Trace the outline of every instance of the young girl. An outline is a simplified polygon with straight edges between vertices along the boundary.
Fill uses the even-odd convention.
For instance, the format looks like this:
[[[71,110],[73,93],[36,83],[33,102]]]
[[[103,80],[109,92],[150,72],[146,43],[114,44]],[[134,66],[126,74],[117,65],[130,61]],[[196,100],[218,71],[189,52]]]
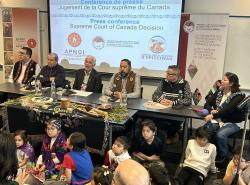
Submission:
[[[73,132],[69,137],[67,141],[67,145],[70,152],[68,153],[64,156],[63,167],[65,168],[65,172],[68,183],[74,184],[81,185],[89,184],[91,181],[91,179],[93,171],[93,166],[91,158],[88,151],[86,149],[86,139],[85,135],[79,132]]]
[[[119,138],[118,136],[112,146],[112,149],[107,152],[104,162],[104,165],[108,166],[112,173],[113,172],[114,172],[119,163],[127,159],[129,159],[131,158],[128,152],[129,146],[130,148],[130,143],[128,139],[124,136],[120,136]]]
[[[46,170],[50,170],[50,171],[54,170],[56,166],[60,165],[63,161],[64,154],[67,152],[66,139],[63,133],[61,133],[61,124],[59,120],[55,119],[52,119],[47,122],[47,129],[46,127],[47,136],[45,136],[41,150],[41,154],[38,159],[37,162],[37,166],[40,172]]]
[[[216,173],[215,161],[216,153],[216,149],[215,145],[208,142],[209,134],[208,135],[208,130],[203,127],[200,127],[196,130],[195,139],[190,139],[186,148],[185,156],[185,160],[183,166],[183,167],[177,177],[175,178],[176,184],[185,185],[203,185],[208,172],[211,170],[212,173]]]
[[[104,166],[100,167],[95,167],[94,170],[92,178],[91,185],[111,185],[113,176],[112,172],[111,172],[107,166]]]
[[[27,140],[27,135],[25,130],[17,130],[14,134],[15,141],[16,143],[17,151],[17,155],[19,168],[24,168],[28,166],[31,166],[31,162],[33,161],[34,157],[34,152],[33,148],[29,143]]]
[[[134,159],[140,163],[145,164],[144,166],[147,167],[153,162],[154,163],[158,163],[158,165],[164,166],[164,162],[160,161],[160,155],[162,151],[163,145],[161,140],[156,135],[156,127],[153,121],[151,120],[146,120],[142,122],[142,138],[139,138],[136,142],[135,152],[133,153],[134,157]]]

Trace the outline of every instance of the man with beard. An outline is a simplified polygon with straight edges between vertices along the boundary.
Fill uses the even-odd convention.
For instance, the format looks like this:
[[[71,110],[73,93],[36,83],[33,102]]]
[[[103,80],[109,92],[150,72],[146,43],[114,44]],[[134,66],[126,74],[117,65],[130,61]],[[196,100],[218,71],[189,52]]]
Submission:
[[[122,59],[120,63],[120,65],[119,72],[114,74],[110,80],[109,84],[105,91],[105,94],[109,96],[113,96],[116,98],[120,98],[121,96],[122,91],[126,91],[128,99],[129,98],[139,98],[141,95],[141,87],[140,76],[133,72],[131,68],[131,61],[127,59]]]

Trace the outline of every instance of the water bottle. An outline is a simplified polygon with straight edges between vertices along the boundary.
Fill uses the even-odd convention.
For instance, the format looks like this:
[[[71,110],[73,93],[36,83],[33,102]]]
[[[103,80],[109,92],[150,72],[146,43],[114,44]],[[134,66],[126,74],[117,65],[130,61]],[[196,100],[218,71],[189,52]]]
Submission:
[[[35,83],[35,91],[36,95],[42,94],[41,93],[41,84],[40,80],[37,80],[36,78]]]
[[[54,79],[51,81],[51,98],[54,100],[56,96],[56,87]]]
[[[122,90],[120,100],[120,106],[125,107],[127,106],[127,95],[126,90]]]

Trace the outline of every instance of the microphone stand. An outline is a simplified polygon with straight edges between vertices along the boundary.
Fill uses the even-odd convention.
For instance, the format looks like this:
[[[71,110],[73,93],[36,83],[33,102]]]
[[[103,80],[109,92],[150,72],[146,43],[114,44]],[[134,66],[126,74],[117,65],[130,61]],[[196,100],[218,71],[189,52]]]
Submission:
[[[36,80],[35,79],[34,75],[35,76],[34,74],[28,81],[26,85],[26,89],[29,90],[27,89],[32,89],[32,83],[31,85],[32,81]]]
[[[236,174],[233,180],[232,181],[231,185],[238,185],[239,177],[240,163],[241,163],[244,147],[245,141],[246,131],[246,127],[249,115],[250,109],[250,108],[249,106],[247,112],[245,116],[244,127],[243,134],[241,142],[241,146],[240,157],[238,162]]]

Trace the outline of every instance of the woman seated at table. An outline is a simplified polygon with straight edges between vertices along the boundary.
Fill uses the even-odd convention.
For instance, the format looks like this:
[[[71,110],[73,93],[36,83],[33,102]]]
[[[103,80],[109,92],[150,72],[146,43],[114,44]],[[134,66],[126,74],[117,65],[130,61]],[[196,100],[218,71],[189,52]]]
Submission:
[[[218,154],[217,155],[217,162],[225,162],[228,157],[229,150],[227,142],[228,137],[233,134],[240,130],[240,124],[244,119],[244,111],[237,109],[237,105],[245,98],[245,94],[240,91],[239,86],[239,80],[236,74],[230,72],[226,72],[221,82],[221,88],[214,93],[207,101],[204,106],[205,109],[209,110],[210,114],[205,117],[206,124],[204,126],[209,129],[210,137],[214,135],[213,139],[217,147]]]

